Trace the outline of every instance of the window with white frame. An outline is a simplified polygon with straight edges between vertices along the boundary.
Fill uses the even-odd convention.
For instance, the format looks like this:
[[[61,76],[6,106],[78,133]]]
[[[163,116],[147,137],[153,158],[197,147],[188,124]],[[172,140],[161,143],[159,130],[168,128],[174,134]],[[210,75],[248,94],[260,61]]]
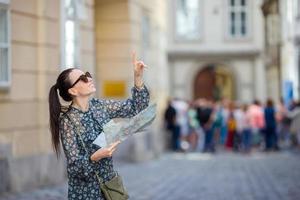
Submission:
[[[175,30],[176,38],[181,40],[195,40],[200,39],[201,35],[201,17],[200,0],[176,0],[175,7]]]
[[[9,12],[8,3],[1,3],[3,1],[0,1],[0,83],[0,87],[8,87],[10,84],[10,35],[9,26],[10,28],[9,16]]]
[[[249,5],[247,5],[251,2],[248,0],[227,0],[228,2],[228,17],[229,21],[228,28],[228,33],[231,38],[244,38],[248,36],[250,31],[249,30]]]
[[[63,68],[76,67],[80,66],[80,45],[79,41],[80,35],[80,27],[79,25],[77,4],[78,0],[63,0],[63,14],[64,18],[63,23],[63,31],[62,36],[64,40],[63,43]]]
[[[297,0],[297,10],[296,14],[297,18],[300,18],[300,0]]]

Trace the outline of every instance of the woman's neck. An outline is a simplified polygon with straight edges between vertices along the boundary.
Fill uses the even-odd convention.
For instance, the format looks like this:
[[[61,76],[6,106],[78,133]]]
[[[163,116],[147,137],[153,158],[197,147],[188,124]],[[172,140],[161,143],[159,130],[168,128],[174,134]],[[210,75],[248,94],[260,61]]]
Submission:
[[[83,111],[87,111],[89,108],[89,98],[87,97],[82,97],[78,98],[79,97],[73,99],[73,101],[72,106]]]

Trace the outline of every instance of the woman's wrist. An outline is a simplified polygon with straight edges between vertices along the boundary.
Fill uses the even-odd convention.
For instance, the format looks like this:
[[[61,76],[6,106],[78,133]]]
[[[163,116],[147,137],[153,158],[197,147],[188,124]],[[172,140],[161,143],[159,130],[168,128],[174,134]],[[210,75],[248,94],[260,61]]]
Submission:
[[[134,86],[138,89],[142,89],[144,85],[144,83],[141,77],[135,77],[134,82]]]
[[[98,151],[97,151],[90,156],[90,160],[97,162],[98,161],[101,159],[101,154],[100,156]]]
[[[93,153],[90,157],[90,160],[93,161],[97,161],[96,157]]]
[[[138,85],[136,84],[135,83],[134,87],[139,90],[143,88],[144,84],[145,83],[142,83]]]

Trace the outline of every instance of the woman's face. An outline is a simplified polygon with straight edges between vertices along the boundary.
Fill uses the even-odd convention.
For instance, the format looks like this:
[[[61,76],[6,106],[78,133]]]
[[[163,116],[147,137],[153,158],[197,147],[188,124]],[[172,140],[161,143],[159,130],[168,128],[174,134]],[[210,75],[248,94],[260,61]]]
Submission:
[[[92,78],[88,77],[88,82],[84,82],[83,80],[79,80],[73,87],[69,89],[69,93],[76,97],[81,96],[89,96],[95,92],[96,90],[95,86],[94,86]],[[77,81],[80,76],[85,74],[84,72],[78,69],[73,69],[69,75],[69,78],[72,86],[76,81]]]

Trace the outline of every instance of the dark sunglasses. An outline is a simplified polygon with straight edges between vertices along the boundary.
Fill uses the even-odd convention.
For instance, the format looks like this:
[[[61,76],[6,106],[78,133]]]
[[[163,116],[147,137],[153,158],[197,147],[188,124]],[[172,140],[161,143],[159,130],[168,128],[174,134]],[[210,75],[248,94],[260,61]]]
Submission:
[[[86,73],[82,75],[72,84],[71,88],[75,86],[79,81],[84,81],[82,82],[88,83],[89,79],[87,78],[92,78],[91,74],[88,72],[86,72]]]

